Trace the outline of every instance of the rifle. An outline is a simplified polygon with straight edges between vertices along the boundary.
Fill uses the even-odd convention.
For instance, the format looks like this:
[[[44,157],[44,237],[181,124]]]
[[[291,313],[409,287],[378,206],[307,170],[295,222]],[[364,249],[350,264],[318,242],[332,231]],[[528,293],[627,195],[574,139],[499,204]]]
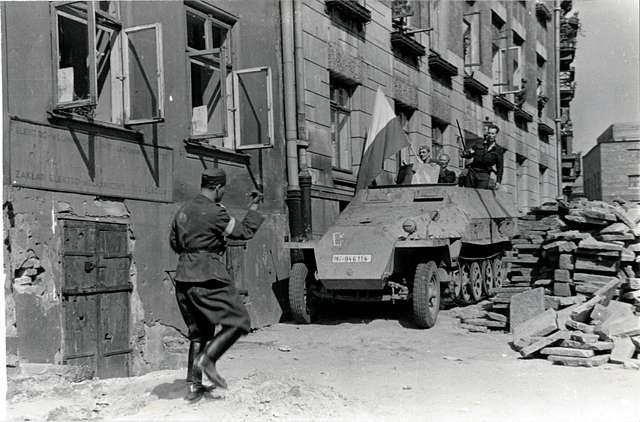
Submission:
[[[463,148],[464,152],[465,151],[467,150],[464,137],[460,127],[458,119],[456,119],[456,122],[460,138]]]

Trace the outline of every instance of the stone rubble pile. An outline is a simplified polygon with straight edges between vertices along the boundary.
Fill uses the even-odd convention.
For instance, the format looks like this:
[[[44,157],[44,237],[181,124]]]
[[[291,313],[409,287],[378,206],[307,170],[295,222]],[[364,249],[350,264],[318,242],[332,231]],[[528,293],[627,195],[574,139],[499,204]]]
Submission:
[[[545,204],[519,219],[519,234],[513,240],[513,251],[503,260],[509,265],[508,282],[472,316],[469,311],[457,313],[463,327],[470,331],[488,331],[486,327],[504,329],[508,327],[513,335],[513,346],[525,357],[542,357],[559,364],[575,366],[596,366],[609,362],[623,364],[627,367],[640,368],[640,361],[637,357],[640,347],[640,205],[610,204],[599,201],[584,201]],[[483,321],[494,321],[496,312],[502,316],[501,325]]]

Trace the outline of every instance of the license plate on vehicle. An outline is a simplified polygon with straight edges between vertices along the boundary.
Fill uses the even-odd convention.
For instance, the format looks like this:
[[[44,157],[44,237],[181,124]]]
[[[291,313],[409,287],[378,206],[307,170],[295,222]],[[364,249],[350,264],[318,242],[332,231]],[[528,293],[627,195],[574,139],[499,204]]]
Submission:
[[[332,257],[332,263],[368,263],[372,262],[372,254],[334,254]]]

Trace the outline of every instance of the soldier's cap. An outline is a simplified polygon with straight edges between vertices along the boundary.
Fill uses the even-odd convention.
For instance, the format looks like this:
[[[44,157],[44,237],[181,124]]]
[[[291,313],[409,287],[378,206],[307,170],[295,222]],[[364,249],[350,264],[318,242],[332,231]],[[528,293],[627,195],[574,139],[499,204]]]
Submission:
[[[218,185],[222,186],[226,185],[226,175],[225,171],[219,168],[208,168],[203,171],[201,179],[202,185]]]

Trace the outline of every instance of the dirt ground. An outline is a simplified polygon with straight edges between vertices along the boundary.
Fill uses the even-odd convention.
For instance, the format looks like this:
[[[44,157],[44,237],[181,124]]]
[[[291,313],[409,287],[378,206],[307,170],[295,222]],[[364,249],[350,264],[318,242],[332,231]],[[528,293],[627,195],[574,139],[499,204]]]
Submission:
[[[199,420],[234,421],[493,421],[640,421],[640,372],[612,365],[596,368],[576,368],[555,366],[542,359],[524,360],[509,347],[510,336],[504,333],[469,333],[457,327],[454,310],[441,311],[436,327],[428,330],[416,330],[406,316],[408,310],[387,306],[372,306],[357,310],[344,306],[322,316],[320,323],[304,326],[284,323],[253,332],[235,345],[219,362],[218,369],[229,382],[229,390],[216,390],[193,406],[183,400],[186,369],[159,371],[138,377],[65,383],[28,378],[8,384],[7,415],[13,421],[38,420],[192,421]]]

